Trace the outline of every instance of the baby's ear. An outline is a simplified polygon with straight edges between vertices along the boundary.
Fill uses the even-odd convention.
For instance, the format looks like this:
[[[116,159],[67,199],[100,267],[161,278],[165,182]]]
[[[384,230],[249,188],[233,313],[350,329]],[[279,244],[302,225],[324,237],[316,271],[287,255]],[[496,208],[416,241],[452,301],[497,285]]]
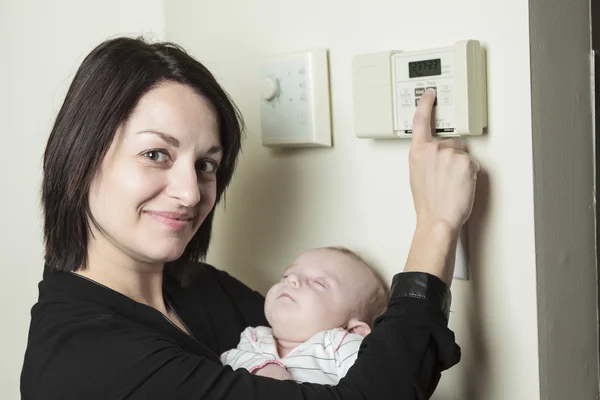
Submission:
[[[368,335],[371,331],[371,329],[368,324],[355,318],[354,318],[349,321],[349,322],[346,329],[351,333],[357,334],[362,336],[364,337]]]

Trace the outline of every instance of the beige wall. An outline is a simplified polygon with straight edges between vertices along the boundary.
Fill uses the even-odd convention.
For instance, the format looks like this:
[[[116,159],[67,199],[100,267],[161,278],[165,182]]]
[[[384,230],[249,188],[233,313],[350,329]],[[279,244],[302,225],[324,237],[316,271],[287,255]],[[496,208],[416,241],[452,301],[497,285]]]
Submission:
[[[407,50],[443,46],[465,38],[480,39],[488,50],[489,132],[485,137],[469,139],[469,146],[486,168],[488,177],[482,180],[470,229],[472,281],[453,283],[454,299],[450,323],[464,352],[463,363],[444,374],[436,399],[540,399],[536,274],[536,249],[534,237],[532,137],[528,1],[524,0],[489,1],[475,0],[390,1],[307,0],[300,2],[268,0],[238,1],[169,1],[166,8],[166,25],[169,39],[182,43],[214,71],[239,104],[248,122],[248,135],[235,180],[229,192],[226,210],[219,213],[209,260],[264,292],[296,253],[312,246],[343,244],[359,250],[373,260],[388,280],[403,268],[413,230],[414,217],[407,177],[408,141],[374,142],[355,138],[352,125],[351,57],[357,54],[394,48]],[[258,66],[263,57],[321,46],[330,48],[334,147],[330,149],[271,151],[260,146]]]
[[[30,310],[37,297],[37,284],[41,278],[43,263],[39,193],[41,178],[41,159],[53,120],[77,66],[92,48],[107,37],[119,34],[135,35],[142,33],[154,38],[164,37],[163,7],[162,0],[95,1],[61,0],[57,1],[35,0],[1,0],[0,5],[0,120],[3,149],[0,159],[0,179],[2,190],[0,209],[0,268],[3,288],[0,292],[0,309],[2,313],[0,340],[0,399],[19,400],[19,378],[27,337]]]

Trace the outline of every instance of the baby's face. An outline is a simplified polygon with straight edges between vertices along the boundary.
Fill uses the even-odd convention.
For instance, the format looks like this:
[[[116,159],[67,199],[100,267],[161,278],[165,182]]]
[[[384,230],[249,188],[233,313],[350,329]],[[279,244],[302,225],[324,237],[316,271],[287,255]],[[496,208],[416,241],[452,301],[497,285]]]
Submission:
[[[324,249],[315,249],[303,253],[286,269],[281,280],[271,288],[267,294],[265,304],[265,313],[276,338],[284,340],[298,342],[306,341],[315,334],[322,331],[346,325],[351,318],[356,305],[368,295],[368,290],[374,278],[366,266],[353,258],[336,250]]]

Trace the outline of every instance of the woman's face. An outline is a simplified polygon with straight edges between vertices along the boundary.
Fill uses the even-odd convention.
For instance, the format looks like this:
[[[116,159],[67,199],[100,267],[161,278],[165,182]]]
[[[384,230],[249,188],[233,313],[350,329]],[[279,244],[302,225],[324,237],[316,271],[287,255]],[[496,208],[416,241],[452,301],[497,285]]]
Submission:
[[[93,234],[90,238],[89,251],[126,257],[131,261],[152,264],[159,264],[179,258],[187,245],[215,204],[216,194],[216,171],[222,158],[217,117],[210,103],[188,86],[170,82],[158,86],[143,96],[130,117],[119,129],[92,183],[89,198],[91,214],[100,228],[100,232],[91,224]]]

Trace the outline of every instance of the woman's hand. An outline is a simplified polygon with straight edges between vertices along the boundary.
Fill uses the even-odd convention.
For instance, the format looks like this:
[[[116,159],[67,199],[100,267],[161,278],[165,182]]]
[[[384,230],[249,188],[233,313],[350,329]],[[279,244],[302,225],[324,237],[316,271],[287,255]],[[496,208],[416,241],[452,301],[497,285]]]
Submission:
[[[405,271],[413,271],[426,272],[437,276],[450,286],[452,280],[458,235],[462,226],[468,219],[472,210],[479,164],[465,151],[461,140],[457,138],[440,141],[433,141],[431,126],[432,110],[436,92],[427,91],[421,98],[414,117],[413,126],[412,143],[410,153],[410,181],[417,219],[417,226]]]
[[[268,364],[260,369],[254,372],[255,375],[260,376],[269,377],[274,379],[283,380],[292,380],[292,378],[288,371],[284,368],[276,364]]]
[[[462,141],[458,138],[454,138],[442,141],[433,141],[431,125],[432,109],[436,92],[428,91],[421,98],[414,117],[413,126],[412,143],[410,153],[410,181],[417,217],[417,224],[428,224],[445,223],[452,231],[458,231],[470,216],[473,204],[479,164],[464,149]]]

